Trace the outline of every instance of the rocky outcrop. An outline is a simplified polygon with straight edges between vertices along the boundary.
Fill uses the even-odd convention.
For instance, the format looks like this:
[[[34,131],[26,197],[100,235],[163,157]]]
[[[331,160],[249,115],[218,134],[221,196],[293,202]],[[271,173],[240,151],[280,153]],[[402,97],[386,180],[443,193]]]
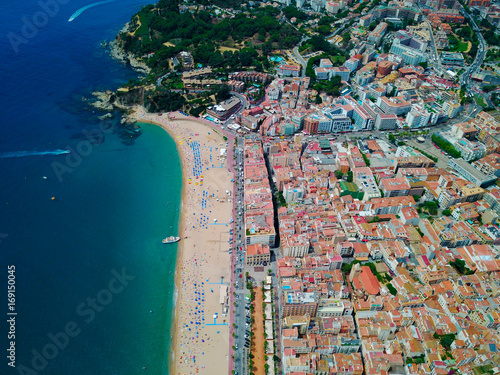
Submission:
[[[111,111],[115,109],[125,110],[132,106],[144,104],[145,88],[141,86],[130,88],[121,88],[116,91],[118,92],[106,91],[102,92],[98,91],[91,93],[96,98],[88,101],[92,106],[99,110],[106,111]],[[109,114],[100,117],[109,117]]]
[[[114,92],[108,90],[108,91],[103,92],[97,91],[92,93],[92,94],[95,98],[95,100],[91,101],[90,104],[94,107],[100,110],[107,111],[112,111],[114,108],[113,104],[115,100],[115,93],[112,93]]]
[[[140,73],[148,75],[151,69],[142,61],[130,53],[124,50],[122,45],[123,41],[119,38],[121,34],[130,32],[130,27],[128,22],[123,29],[119,33],[115,40],[109,43],[110,51],[110,55],[114,58],[122,63],[126,64],[130,64],[132,68]]]

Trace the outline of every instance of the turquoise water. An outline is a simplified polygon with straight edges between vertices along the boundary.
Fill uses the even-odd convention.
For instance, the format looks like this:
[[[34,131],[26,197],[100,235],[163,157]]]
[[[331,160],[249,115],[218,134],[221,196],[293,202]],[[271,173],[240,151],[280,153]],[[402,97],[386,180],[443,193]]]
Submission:
[[[0,131],[0,269],[5,270],[8,264],[16,266],[16,361],[17,369],[10,371],[2,365],[1,374],[21,373],[21,365],[41,375],[138,374],[168,374],[176,244],[163,245],[160,239],[177,233],[181,186],[181,166],[174,142],[164,130],[152,125],[141,125],[138,133],[121,125],[118,112],[113,120],[98,120],[100,114],[81,100],[95,90],[113,89],[137,76],[135,72],[112,60],[101,45],[101,40],[112,40],[124,23],[148,1],[126,0],[105,3],[88,9],[70,23],[69,17],[90,1],[61,2],[45,24],[15,51],[6,36],[10,33],[23,34],[23,17],[31,18],[42,11],[37,0],[28,0],[20,3],[3,3],[0,17],[0,57],[2,64],[2,123]],[[50,339],[69,328],[76,329],[58,350]],[[107,130],[101,135],[98,143],[90,144],[85,134],[98,132],[104,123]],[[117,276],[124,272],[132,278],[116,285]],[[7,272],[0,273],[2,284],[7,286]],[[8,332],[5,318],[0,325],[1,332]],[[0,293],[0,299],[6,302],[6,287]],[[2,346],[5,350],[6,335],[2,335]]]

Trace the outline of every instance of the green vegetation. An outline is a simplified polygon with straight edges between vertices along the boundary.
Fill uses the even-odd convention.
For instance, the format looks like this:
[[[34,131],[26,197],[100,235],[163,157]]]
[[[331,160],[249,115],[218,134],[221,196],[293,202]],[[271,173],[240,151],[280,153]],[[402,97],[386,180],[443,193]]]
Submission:
[[[316,30],[319,34],[327,36],[327,35],[331,34],[332,30],[332,24],[335,20],[333,17],[329,16],[324,16],[319,20],[317,29]]]
[[[227,85],[218,85],[215,89],[215,96],[217,101],[224,101],[230,98],[231,96],[230,90],[231,92],[231,90],[229,86]]]
[[[371,164],[369,159],[364,153],[360,151],[364,161],[367,167],[370,167],[370,163]]]
[[[304,21],[308,19],[309,17],[307,14],[293,6],[290,6],[283,8],[283,12],[285,16],[289,19],[293,18],[294,17],[299,21]]]
[[[488,106],[486,102],[485,101],[484,97],[480,95],[474,95],[475,103],[482,107],[484,107],[483,108]]]
[[[466,93],[466,86],[464,85],[462,85],[459,92],[460,102],[463,105],[467,104],[472,103],[473,99],[472,98],[467,96]]]
[[[234,70],[238,68],[250,66],[256,63],[268,64],[266,55],[274,49],[291,48],[300,42],[300,33],[288,24],[275,21],[279,11],[271,6],[253,9],[251,17],[242,13],[232,18],[219,19],[204,11],[179,13],[178,0],[161,0],[155,5],[144,6],[140,12],[132,18],[131,29],[135,31],[129,33],[123,32],[118,37],[122,42],[124,49],[137,57],[154,52],[154,56],[146,60],[147,64],[158,73],[168,71],[168,59],[182,51],[189,51],[193,53],[195,62],[214,67],[229,67]],[[219,52],[218,47],[232,39],[236,43],[254,40],[256,47],[262,51],[262,55],[250,46],[239,51],[229,51]],[[231,6],[225,2],[224,7]]]
[[[495,106],[500,106],[500,93],[498,92],[494,92],[496,93],[491,94],[491,100]]]
[[[183,108],[184,104],[186,104],[186,100],[180,93],[166,90],[157,90],[150,96],[146,97],[144,105],[146,109],[150,112],[175,111]]]
[[[473,367],[473,371],[474,375],[495,374],[494,373],[496,372],[493,371],[494,365],[492,364],[489,364],[485,365]]]
[[[434,333],[433,336],[435,339],[439,339],[440,343],[441,346],[449,350],[451,350],[451,345],[454,341],[456,336],[456,334],[449,334],[439,335],[436,333]]]
[[[342,179],[343,175],[344,175],[342,171],[340,170],[336,170],[334,173],[336,178],[338,179]]]
[[[484,90],[482,91],[488,92],[492,91],[498,88],[498,86],[494,85],[487,85],[482,88]]]
[[[451,216],[451,211],[448,209],[446,209],[442,211],[442,214],[445,216]]]
[[[455,261],[450,261],[449,264],[455,268],[459,274],[464,275],[474,274],[474,271],[470,270],[466,265],[466,263],[464,260],[460,259],[456,259]]]
[[[419,65],[425,69],[427,69],[428,65],[428,63],[426,62],[421,62],[417,65]]]
[[[276,197],[278,204],[279,207],[287,207],[287,204],[285,199],[281,191],[277,191],[276,193]]]
[[[347,176],[347,181],[348,183],[353,182],[353,173],[352,171],[348,171]]]
[[[452,34],[448,35],[448,41],[450,46],[448,50],[454,52],[465,52],[468,48],[468,42],[464,42],[458,39]]]
[[[435,134],[433,134],[431,138],[433,143],[440,148],[451,155],[452,157],[457,158],[461,157],[461,153],[455,149],[455,148],[451,143],[446,140]]]
[[[358,260],[355,260],[350,263],[343,263],[341,269],[342,272],[347,274],[351,272],[352,268],[355,264],[357,264],[362,263]]]
[[[420,203],[418,204],[417,211],[420,212],[426,212],[430,215],[437,215],[438,211],[438,203],[435,201],[425,201],[427,202]]]
[[[319,66],[319,61],[324,58],[329,58],[334,66],[338,66],[342,65],[349,56],[348,54],[329,42],[319,35],[315,35],[308,40],[307,43],[310,49],[310,52],[323,51],[323,54],[309,59],[306,70],[306,75],[311,78],[315,80],[315,73],[313,67],[314,65]]]
[[[324,92],[331,96],[339,97],[340,93],[341,78],[340,76],[336,76],[329,80],[320,81],[314,85],[314,89],[318,91],[319,92]]]
[[[387,287],[388,290],[389,288],[389,293],[390,293],[394,296],[399,293],[398,292],[395,287],[393,287],[391,283],[390,283],[386,285]]]
[[[480,27],[484,29],[483,30],[482,34],[485,40],[488,45],[500,46],[500,38],[499,36],[495,34],[495,29],[497,28],[488,21],[489,20],[483,19],[480,23]]]
[[[418,151],[425,156],[435,162],[439,161],[438,160],[438,158],[429,154],[422,150],[415,147],[413,148]]]
[[[452,34],[448,36],[448,39],[450,46],[448,50],[456,52],[460,52],[464,53],[467,62],[471,62],[474,58],[476,56],[479,44],[479,41],[477,36],[469,25],[465,25],[453,24],[451,29],[454,31],[455,35]]]

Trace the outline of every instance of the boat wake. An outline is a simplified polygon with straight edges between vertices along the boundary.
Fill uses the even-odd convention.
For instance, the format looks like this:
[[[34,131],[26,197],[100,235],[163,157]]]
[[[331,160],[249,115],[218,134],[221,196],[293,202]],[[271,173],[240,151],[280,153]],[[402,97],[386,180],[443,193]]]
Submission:
[[[58,155],[67,154],[71,152],[68,150],[53,150],[51,151],[22,151],[8,152],[0,154],[0,158],[14,158],[32,156],[54,155]]]
[[[68,19],[68,22],[71,22],[84,12],[90,8],[103,4],[108,3],[115,1],[116,0],[105,0],[107,1],[103,1],[90,4],[79,9]]]

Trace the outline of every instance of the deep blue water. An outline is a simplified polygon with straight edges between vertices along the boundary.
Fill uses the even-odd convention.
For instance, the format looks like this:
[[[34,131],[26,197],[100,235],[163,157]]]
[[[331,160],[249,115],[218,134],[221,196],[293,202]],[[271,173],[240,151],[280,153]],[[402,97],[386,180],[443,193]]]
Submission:
[[[1,346],[0,373],[29,373],[26,368],[34,369],[39,374],[167,374],[176,245],[161,245],[161,237],[176,233],[181,185],[180,163],[173,141],[162,129],[142,124],[139,131],[121,126],[118,113],[112,120],[101,121],[82,99],[95,90],[112,89],[136,76],[135,72],[111,59],[100,43],[105,40],[112,40],[124,23],[148,1],[123,0],[101,4],[85,11],[72,22],[67,21],[74,12],[93,1],[60,0],[49,17],[36,0],[28,0],[21,2],[3,2],[0,6],[0,72],[1,76],[0,165],[0,275]],[[9,346],[7,318],[7,265],[15,265],[16,275],[15,327],[16,369],[9,367],[5,354]],[[35,29],[27,29],[25,19],[39,25]],[[123,273],[130,275],[126,280],[115,275]],[[70,154],[57,154],[59,150],[71,150]],[[50,339],[59,337],[58,348]],[[86,135],[93,134],[93,143],[88,142]],[[46,151],[54,152],[47,155],[34,154]]]

